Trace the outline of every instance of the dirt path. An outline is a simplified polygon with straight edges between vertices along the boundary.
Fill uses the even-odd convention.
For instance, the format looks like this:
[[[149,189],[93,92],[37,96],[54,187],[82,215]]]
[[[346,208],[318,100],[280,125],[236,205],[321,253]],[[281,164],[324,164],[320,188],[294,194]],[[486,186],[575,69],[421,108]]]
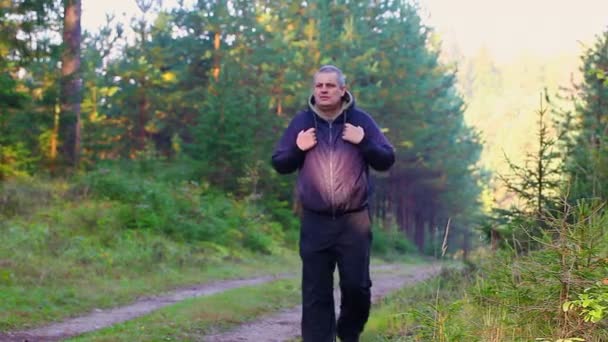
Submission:
[[[89,314],[46,326],[29,330],[5,333],[0,333],[0,341],[58,341],[103,328],[139,317],[188,298],[211,295],[235,288],[260,284],[279,279],[289,277],[286,275],[280,276],[269,276],[238,280],[221,281],[177,290],[166,295],[144,298],[126,306],[104,310],[97,309]],[[242,326],[231,332],[205,337],[203,341],[286,341],[299,335],[300,308],[296,307]],[[372,268],[375,274],[373,278],[372,296],[374,301],[405,285],[426,279],[439,271],[439,267],[427,266],[405,267],[393,265],[385,265]]]
[[[143,298],[129,305],[121,307],[104,310],[97,309],[93,312],[84,316],[69,319],[65,321],[34,329],[9,333],[0,333],[0,341],[26,341],[30,342],[37,341],[57,341],[106,327],[142,316],[161,308],[189,298],[211,295],[235,288],[260,284],[287,277],[287,275],[280,276],[267,276],[248,279],[220,281],[177,290],[162,296]]]
[[[251,323],[243,325],[229,332],[206,336],[202,341],[209,342],[240,342],[247,341],[282,342],[291,340],[300,336],[300,328],[301,306],[280,312]],[[441,267],[425,265],[421,266],[402,269],[396,269],[389,273],[381,273],[373,275],[372,279],[373,283],[372,290],[372,301],[376,302],[387,294],[404,286],[425,280],[439,273]],[[339,298],[336,298],[336,310],[338,310]],[[338,291],[335,296],[338,297]]]

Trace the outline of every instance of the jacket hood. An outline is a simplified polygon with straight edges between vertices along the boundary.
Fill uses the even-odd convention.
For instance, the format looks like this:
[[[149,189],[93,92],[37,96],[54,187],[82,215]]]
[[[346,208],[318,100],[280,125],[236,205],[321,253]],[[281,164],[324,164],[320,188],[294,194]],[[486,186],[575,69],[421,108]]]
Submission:
[[[331,119],[327,117],[327,116],[320,112],[315,103],[314,94],[309,97],[308,105],[311,110],[318,116],[323,119],[327,121],[331,121],[335,119],[341,115],[345,111],[351,107],[354,106],[355,102],[353,95],[347,90],[342,97],[342,107],[340,113],[335,118]]]

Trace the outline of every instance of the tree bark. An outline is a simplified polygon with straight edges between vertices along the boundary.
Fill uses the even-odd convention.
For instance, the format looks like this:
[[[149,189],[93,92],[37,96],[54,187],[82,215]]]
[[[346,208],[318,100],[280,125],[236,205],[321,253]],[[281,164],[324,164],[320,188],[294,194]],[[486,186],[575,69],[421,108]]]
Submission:
[[[143,151],[146,145],[147,137],[146,127],[148,120],[149,102],[147,96],[147,83],[143,75],[140,84],[141,87],[140,90],[138,112],[137,130],[136,134],[137,148],[139,151]]]
[[[425,224],[422,213],[418,210],[414,215],[415,235],[414,240],[415,238],[415,243],[418,248],[420,252],[424,252],[425,234]]]
[[[220,68],[221,58],[220,54],[221,40],[221,32],[218,30],[214,35],[214,65],[212,73],[215,81],[217,82],[219,79],[221,67]]]
[[[81,143],[80,132],[80,125],[82,84],[80,67],[81,61],[81,0],[64,0],[64,14],[63,47],[61,73],[61,96],[60,101],[61,105],[60,126],[61,151],[65,162],[68,167],[76,168],[79,161],[80,147]]]

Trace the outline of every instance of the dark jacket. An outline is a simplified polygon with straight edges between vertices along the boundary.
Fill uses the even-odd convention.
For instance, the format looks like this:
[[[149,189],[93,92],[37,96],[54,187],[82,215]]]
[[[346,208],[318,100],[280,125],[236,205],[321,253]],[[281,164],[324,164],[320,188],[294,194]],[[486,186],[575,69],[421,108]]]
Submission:
[[[297,193],[304,209],[327,215],[338,215],[363,209],[367,206],[370,192],[369,166],[378,171],[388,170],[394,162],[394,149],[369,115],[355,106],[354,98],[347,92],[343,99],[345,104],[343,112],[330,123],[314,112],[314,96],[310,99],[308,109],[298,113],[292,120],[278,143],[272,157],[272,165],[279,173],[286,174],[299,170],[297,185]],[[317,144],[306,152],[300,150],[296,144],[298,132],[316,127]],[[364,138],[357,146],[341,139],[345,122],[364,128]]]

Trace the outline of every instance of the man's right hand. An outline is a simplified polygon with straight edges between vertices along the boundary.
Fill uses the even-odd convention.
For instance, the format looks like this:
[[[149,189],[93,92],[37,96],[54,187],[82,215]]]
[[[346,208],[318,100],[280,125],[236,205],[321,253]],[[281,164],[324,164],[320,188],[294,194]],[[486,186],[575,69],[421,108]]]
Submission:
[[[307,129],[309,130],[304,130],[300,131],[297,137],[296,143],[298,148],[303,151],[307,151],[315,146],[317,142],[316,137],[315,129],[314,127],[312,128]]]

